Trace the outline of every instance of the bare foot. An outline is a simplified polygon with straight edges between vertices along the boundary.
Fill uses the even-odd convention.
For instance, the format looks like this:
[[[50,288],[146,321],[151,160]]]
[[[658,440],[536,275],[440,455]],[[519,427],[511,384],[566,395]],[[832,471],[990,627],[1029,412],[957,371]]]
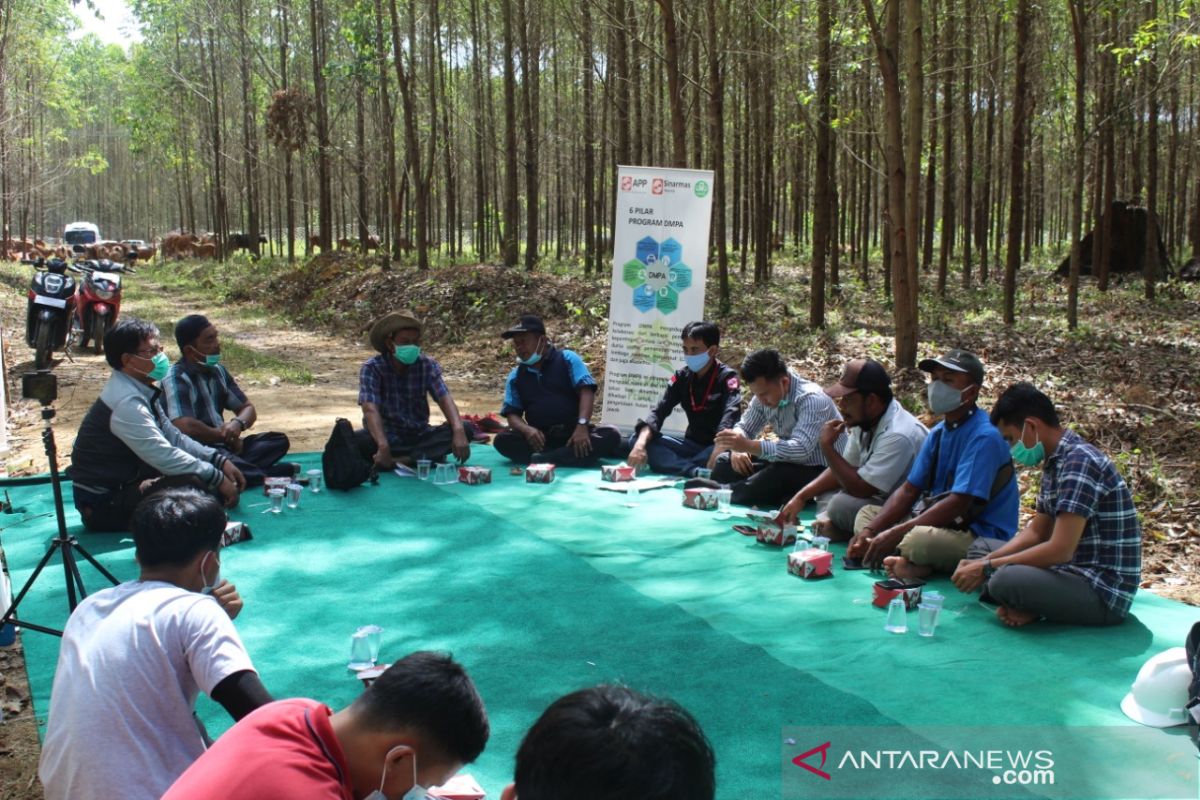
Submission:
[[[1019,627],[1030,623],[1040,618],[1035,612],[1012,609],[1005,607],[999,607],[997,610],[997,617],[1006,625],[1013,627]]]
[[[883,564],[886,571],[890,577],[902,579],[919,579],[928,575],[930,571],[928,567],[914,565],[902,556],[891,556],[884,559]]]

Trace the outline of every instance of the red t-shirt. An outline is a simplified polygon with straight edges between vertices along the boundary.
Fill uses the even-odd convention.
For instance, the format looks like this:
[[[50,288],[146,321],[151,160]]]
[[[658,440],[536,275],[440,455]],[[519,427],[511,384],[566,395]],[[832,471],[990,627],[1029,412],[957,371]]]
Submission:
[[[256,710],[237,723],[183,773],[161,800],[295,800],[354,800],[345,757],[330,723],[331,709],[315,700],[289,699],[271,703]]]

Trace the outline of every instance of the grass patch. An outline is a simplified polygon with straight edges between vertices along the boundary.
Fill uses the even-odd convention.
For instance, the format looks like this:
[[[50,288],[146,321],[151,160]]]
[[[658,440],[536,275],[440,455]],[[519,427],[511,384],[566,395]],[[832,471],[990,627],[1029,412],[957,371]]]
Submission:
[[[248,379],[254,379],[265,382],[274,376],[287,383],[305,385],[313,383],[313,376],[308,367],[301,363],[282,359],[240,344],[227,337],[221,341],[222,364],[243,383]]]

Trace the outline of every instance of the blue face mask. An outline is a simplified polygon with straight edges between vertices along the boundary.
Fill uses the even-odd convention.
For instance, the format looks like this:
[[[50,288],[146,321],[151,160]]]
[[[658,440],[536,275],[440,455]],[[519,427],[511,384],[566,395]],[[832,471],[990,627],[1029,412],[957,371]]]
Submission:
[[[419,345],[409,344],[407,345],[397,345],[394,349],[394,354],[398,361],[407,366],[413,364],[418,358],[420,354],[420,350]]]
[[[211,368],[216,366],[221,363],[222,357],[220,352],[209,354],[204,354],[197,349],[193,348],[197,354],[203,358],[204,366]]]
[[[1045,456],[1045,445],[1038,439],[1033,448],[1028,448],[1023,443],[1026,425],[1023,425],[1020,438],[1014,442],[1010,450],[1013,459],[1019,464],[1029,467],[1034,467],[1040,464]]]
[[[927,396],[930,409],[934,414],[942,415],[954,411],[963,405],[962,392],[939,380],[934,380],[928,385]]]
[[[523,359],[518,356],[518,363],[528,366],[532,366],[538,363],[542,359],[542,354],[536,347],[535,350],[528,358]]]
[[[150,381],[158,381],[165,377],[170,367],[170,360],[164,352],[159,352],[151,358],[147,359],[142,356],[136,356],[144,360],[148,360],[152,362],[152,367],[150,371],[144,374]]]
[[[693,373],[700,373],[709,363],[711,358],[707,350],[704,352],[692,355],[685,355],[684,358],[686,365]]]

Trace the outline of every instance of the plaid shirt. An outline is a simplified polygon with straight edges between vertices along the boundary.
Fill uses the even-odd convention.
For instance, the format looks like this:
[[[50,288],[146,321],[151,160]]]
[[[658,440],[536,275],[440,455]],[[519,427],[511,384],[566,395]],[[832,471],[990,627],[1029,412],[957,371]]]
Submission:
[[[388,358],[378,354],[364,363],[360,371],[359,404],[373,403],[380,413],[388,439],[410,440],[423,433],[429,427],[429,406],[427,394],[437,400],[448,394],[449,390],[444,382],[439,364],[434,359],[421,354],[416,361],[401,372],[394,370]]]
[[[745,414],[734,428],[750,439],[756,439],[766,425],[770,425],[779,440],[761,440],[761,458],[766,461],[779,461],[805,465],[828,466],[819,446],[819,433],[824,422],[842,418],[833,401],[818,384],[803,379],[789,370],[790,386],[787,401],[773,408],[767,407],[756,398],[752,399]],[[840,453],[848,441],[844,431],[838,437],[834,446]]]
[[[168,417],[173,420],[181,418],[193,418],[210,427],[219,428],[223,423],[223,412],[227,410],[237,413],[246,405],[247,399],[234,379],[222,365],[204,369],[182,359],[172,365],[161,384]]]
[[[1089,581],[1104,603],[1117,613],[1127,614],[1140,580],[1142,533],[1130,491],[1109,457],[1071,430],[1066,430],[1054,452],[1046,458],[1036,508],[1039,513],[1055,516],[1064,512],[1086,517],[1086,525],[1070,562],[1049,569],[1076,574]]]

